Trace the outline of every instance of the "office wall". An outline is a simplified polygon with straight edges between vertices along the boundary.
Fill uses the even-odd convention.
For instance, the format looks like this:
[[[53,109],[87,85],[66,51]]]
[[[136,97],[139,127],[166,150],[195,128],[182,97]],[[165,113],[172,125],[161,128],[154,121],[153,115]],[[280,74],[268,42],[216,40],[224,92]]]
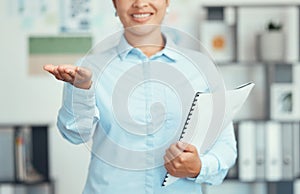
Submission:
[[[0,124],[43,124],[48,123],[51,125],[50,132],[50,172],[55,181],[56,189],[56,194],[79,194],[83,189],[89,161],[89,151],[85,145],[78,146],[72,145],[64,140],[58,132],[55,125],[57,113],[61,103],[62,89],[62,83],[57,81],[48,75],[29,76],[28,71],[28,44],[27,40],[30,35],[47,36],[60,35],[59,26],[61,16],[60,11],[59,1],[46,1],[49,9],[47,15],[38,15],[38,13],[21,15],[16,11],[12,0],[0,0],[0,60],[1,58],[0,71]],[[211,2],[220,2],[216,0],[171,0],[170,12],[167,17],[165,23],[185,31],[191,35],[197,37],[198,35],[198,24],[202,13],[199,12],[200,3]],[[114,16],[114,11],[110,0],[92,0],[92,6],[93,10],[92,19],[92,35],[94,40],[94,44],[96,44],[111,33],[120,29],[120,24]],[[239,193],[249,193],[249,185],[228,184],[224,186],[229,193],[235,193],[239,188]],[[239,0],[227,1],[230,2],[241,2],[245,3],[253,1]],[[214,192],[213,188],[207,191]],[[295,0],[289,2],[300,2]],[[267,0],[271,2],[276,0]]]
[[[0,68],[0,124],[50,124],[49,140],[50,158],[50,173],[55,182],[56,194],[66,194],[68,193],[77,194],[81,193],[85,182],[89,160],[89,151],[85,145],[77,146],[73,145],[65,141],[58,132],[55,125],[57,112],[61,104],[62,88],[62,83],[55,80],[51,75],[30,75],[28,71],[28,36],[63,36],[69,34],[61,34],[59,28],[61,14],[60,11],[60,1],[42,1],[47,3],[47,10],[46,14],[42,14],[33,8],[34,12],[26,11],[22,15],[18,11],[17,1],[5,0],[0,0],[0,57],[1,61]],[[110,0],[92,0],[92,20],[91,33],[96,44],[113,32],[119,30],[121,26],[118,20],[114,15],[114,10]],[[187,30],[191,34],[196,36],[198,31],[198,20],[193,20],[195,14],[197,16],[198,1],[192,0],[181,0],[172,2],[167,20],[167,23],[175,27]],[[30,7],[39,1],[26,1]],[[184,4],[187,9],[181,9]],[[43,63],[51,63],[48,60]],[[195,12],[191,15],[191,10]]]
[[[87,171],[89,159],[89,152],[85,146],[74,146],[65,141],[59,134],[55,125],[57,113],[61,103],[62,89],[62,83],[57,81],[48,75],[42,75],[32,76],[28,74],[28,44],[27,40],[30,35],[44,36],[52,36],[59,35],[59,6],[58,1],[47,1],[48,5],[49,13],[41,16],[27,13],[21,16],[16,10],[11,9],[16,8],[10,0],[0,0],[0,22],[1,26],[0,35],[0,56],[1,60],[0,81],[0,86],[1,90],[0,95],[0,124],[51,124],[49,136],[50,148],[50,167],[51,177],[55,180],[56,194],[65,194],[69,193],[78,194],[82,192]],[[112,23],[104,18],[97,15],[100,12],[110,12],[113,22],[117,24],[117,19],[113,18],[114,13],[111,5],[108,0],[106,4],[101,1],[95,3],[100,9],[94,13],[95,18],[100,17],[103,23]],[[106,28],[96,29],[101,24],[101,20],[92,28],[95,28],[94,32],[101,38],[108,32]],[[43,63],[50,63],[47,60]]]

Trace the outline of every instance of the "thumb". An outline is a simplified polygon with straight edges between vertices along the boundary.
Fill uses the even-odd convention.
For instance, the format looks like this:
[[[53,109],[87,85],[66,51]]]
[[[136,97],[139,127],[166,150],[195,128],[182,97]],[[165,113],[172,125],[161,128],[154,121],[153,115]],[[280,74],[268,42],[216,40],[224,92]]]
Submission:
[[[194,145],[178,141],[177,144],[177,145],[179,149],[184,151],[185,152],[191,152],[193,153],[197,151],[196,147]]]

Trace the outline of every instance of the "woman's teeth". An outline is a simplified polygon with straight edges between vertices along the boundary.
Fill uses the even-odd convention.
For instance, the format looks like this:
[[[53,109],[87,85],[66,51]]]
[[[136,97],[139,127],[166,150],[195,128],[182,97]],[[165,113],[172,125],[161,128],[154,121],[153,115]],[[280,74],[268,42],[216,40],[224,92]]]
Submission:
[[[133,14],[133,17],[136,18],[145,18],[150,16],[152,14],[148,13],[150,14]]]

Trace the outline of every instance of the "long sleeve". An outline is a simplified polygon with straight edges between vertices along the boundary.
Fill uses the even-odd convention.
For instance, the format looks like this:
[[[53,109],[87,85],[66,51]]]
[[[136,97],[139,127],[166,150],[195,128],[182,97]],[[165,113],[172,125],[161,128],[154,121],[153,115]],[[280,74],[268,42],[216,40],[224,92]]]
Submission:
[[[91,138],[95,129],[96,124],[99,119],[99,112],[96,106],[95,97],[94,86],[91,87],[91,89],[87,90],[77,88],[67,82],[64,86],[63,99],[62,106],[59,111],[57,122],[57,125],[63,137],[72,143],[77,144],[83,143],[89,141]]]
[[[227,174],[229,168],[233,166],[236,160],[237,156],[236,140],[235,138],[233,126],[231,123],[228,127],[223,130],[218,139],[212,148],[205,154],[200,157],[202,164],[201,172],[195,180],[195,182],[200,183],[204,183],[208,184],[213,185],[221,184]]]

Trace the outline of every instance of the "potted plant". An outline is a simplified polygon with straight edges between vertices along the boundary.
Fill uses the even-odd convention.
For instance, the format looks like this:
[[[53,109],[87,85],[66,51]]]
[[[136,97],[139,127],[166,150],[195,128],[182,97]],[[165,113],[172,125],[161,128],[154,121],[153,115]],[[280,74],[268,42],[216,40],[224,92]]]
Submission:
[[[259,59],[263,62],[282,62],[284,61],[285,53],[285,43],[284,39],[285,37],[283,31],[283,27],[281,23],[276,23],[272,21],[268,23],[266,31],[258,35],[258,45],[259,45],[258,49],[258,53]]]

